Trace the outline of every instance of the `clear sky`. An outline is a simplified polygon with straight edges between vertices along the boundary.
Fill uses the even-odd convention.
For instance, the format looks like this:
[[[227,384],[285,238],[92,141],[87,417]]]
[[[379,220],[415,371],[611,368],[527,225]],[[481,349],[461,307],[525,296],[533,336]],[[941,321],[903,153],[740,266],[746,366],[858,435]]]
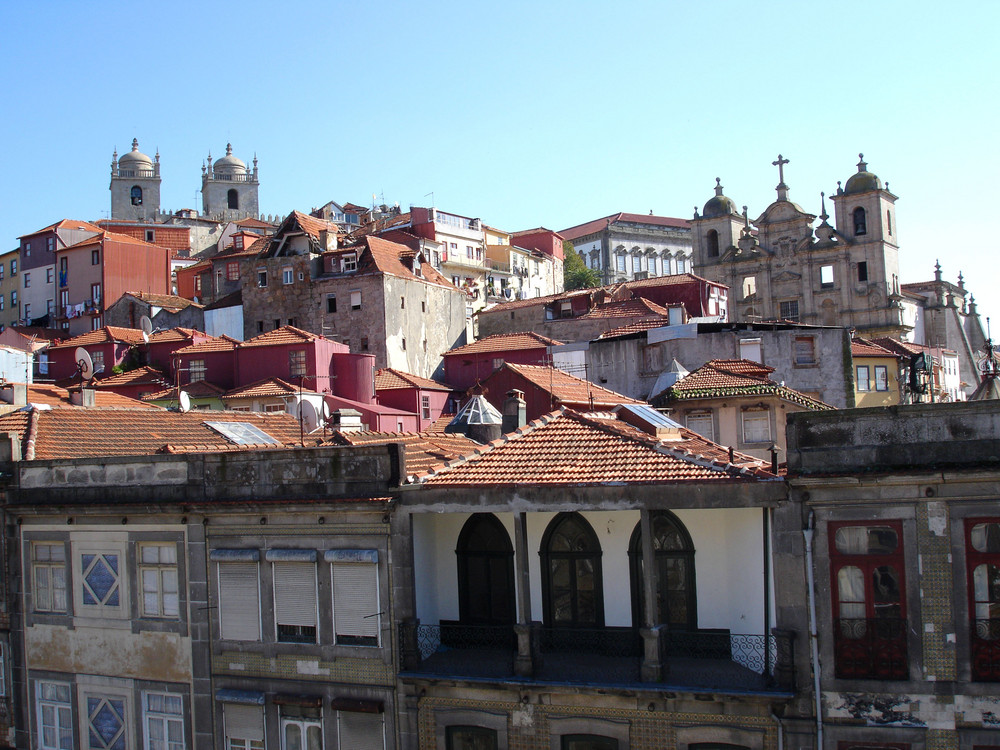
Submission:
[[[784,171],[791,199],[818,215],[820,190],[830,194],[855,171],[859,152],[896,195],[902,281],[927,280],[940,257],[945,279],[956,281],[959,270],[1000,339],[997,214],[1000,167],[997,144],[1000,2],[762,2],[439,2],[259,2],[87,3],[40,0],[36,3],[1,3],[3,116],[0,120],[0,232],[12,249],[18,236],[63,218],[96,219],[108,215],[111,150],[127,151],[134,136],[146,154],[161,153],[163,210],[200,206],[200,174],[205,155],[223,156],[227,140],[245,162],[259,156],[261,211],[278,214],[320,206],[327,200],[432,205],[512,231],[541,225],[557,230],[619,211],[689,217],[712,196],[717,175],[729,196],[757,217],[775,197],[777,154],[790,160]]]

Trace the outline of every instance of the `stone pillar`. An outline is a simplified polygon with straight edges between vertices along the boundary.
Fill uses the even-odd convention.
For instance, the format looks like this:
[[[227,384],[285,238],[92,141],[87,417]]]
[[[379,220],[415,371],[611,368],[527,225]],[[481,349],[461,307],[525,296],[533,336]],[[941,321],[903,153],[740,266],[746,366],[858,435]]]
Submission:
[[[640,671],[640,678],[642,682],[660,682],[668,672],[668,665],[664,653],[664,647],[668,630],[667,625],[658,625],[653,627],[641,628],[640,633],[643,643],[643,653]]]
[[[542,624],[538,621],[514,625],[515,634],[517,639],[517,652],[514,664],[515,675],[519,677],[533,677],[541,665],[541,651],[540,647]]]
[[[541,624],[532,620],[526,517],[526,512],[514,512],[515,573],[517,600],[517,623],[515,630],[517,641],[517,651],[514,667],[515,675],[525,677],[532,677],[540,663],[540,648]]]
[[[773,644],[773,650],[769,648],[764,649],[768,659],[773,655],[774,663],[773,679],[775,684],[779,687],[790,690],[794,689],[795,685],[794,658],[794,640],[795,632],[776,628],[772,628],[771,637]]]
[[[400,623],[401,638],[400,651],[400,662],[403,670],[409,671],[417,669],[421,660],[418,639],[419,618],[407,618]]]

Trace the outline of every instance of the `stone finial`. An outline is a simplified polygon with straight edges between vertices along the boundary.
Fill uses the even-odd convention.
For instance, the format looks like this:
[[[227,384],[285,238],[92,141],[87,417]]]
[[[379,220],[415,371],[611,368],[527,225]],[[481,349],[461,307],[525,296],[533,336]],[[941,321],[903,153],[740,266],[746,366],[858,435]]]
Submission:
[[[138,143],[137,138],[133,138],[132,144],[132,148],[131,149],[133,152],[138,151]]]
[[[826,210],[825,205],[825,192],[821,192],[821,212],[820,217],[823,224],[826,224],[829,217]]]
[[[864,159],[863,153],[859,153],[859,161],[857,165],[859,174],[861,172],[867,171],[867,165]]]
[[[717,177],[716,179],[715,194],[717,196],[723,196],[723,188],[721,185],[721,178]]]
[[[837,195],[839,195],[843,194],[842,183],[839,179],[837,182]]]
[[[698,219],[699,217],[699,210],[698,205],[694,206],[694,219]]]
[[[939,282],[942,281],[942,273],[941,266],[937,258],[935,265],[935,281]]]
[[[743,205],[742,209],[743,209],[742,213],[744,221],[744,229],[749,230],[748,208],[747,205]]]
[[[958,286],[959,288],[964,290],[964,278],[962,272],[960,271],[958,275]]]

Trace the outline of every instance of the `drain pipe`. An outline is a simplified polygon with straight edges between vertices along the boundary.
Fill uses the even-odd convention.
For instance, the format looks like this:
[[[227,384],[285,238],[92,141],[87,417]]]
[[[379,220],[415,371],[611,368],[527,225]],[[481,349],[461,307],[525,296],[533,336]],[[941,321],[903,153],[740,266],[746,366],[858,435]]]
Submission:
[[[781,718],[777,716],[773,709],[771,712],[771,718],[776,722],[778,730],[777,733],[777,750],[784,750],[784,731]]]
[[[806,551],[808,596],[809,600],[811,663],[813,674],[815,701],[817,741],[817,750],[823,750],[823,720],[820,667],[818,641],[814,568],[814,558],[812,545],[814,532],[814,512],[810,510],[808,525],[803,531]]]

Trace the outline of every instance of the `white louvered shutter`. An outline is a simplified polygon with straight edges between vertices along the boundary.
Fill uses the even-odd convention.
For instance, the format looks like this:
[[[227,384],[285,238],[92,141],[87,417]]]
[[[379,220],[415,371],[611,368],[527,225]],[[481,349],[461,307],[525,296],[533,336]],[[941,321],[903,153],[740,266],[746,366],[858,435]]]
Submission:
[[[225,729],[227,740],[233,739],[263,742],[264,738],[264,722],[263,707],[234,704],[224,704],[224,713]]]
[[[384,750],[385,746],[383,714],[360,713],[341,711],[338,714],[339,740],[339,747],[354,750]]]
[[[314,563],[289,562],[274,562],[274,595],[276,622],[281,625],[316,627],[317,613],[316,567]]]
[[[231,640],[239,640],[260,641],[260,618],[258,568],[257,562],[226,562],[218,564],[219,576],[221,638]]]
[[[335,635],[378,638],[379,634],[379,618],[377,564],[336,562],[332,564],[333,574]]]

